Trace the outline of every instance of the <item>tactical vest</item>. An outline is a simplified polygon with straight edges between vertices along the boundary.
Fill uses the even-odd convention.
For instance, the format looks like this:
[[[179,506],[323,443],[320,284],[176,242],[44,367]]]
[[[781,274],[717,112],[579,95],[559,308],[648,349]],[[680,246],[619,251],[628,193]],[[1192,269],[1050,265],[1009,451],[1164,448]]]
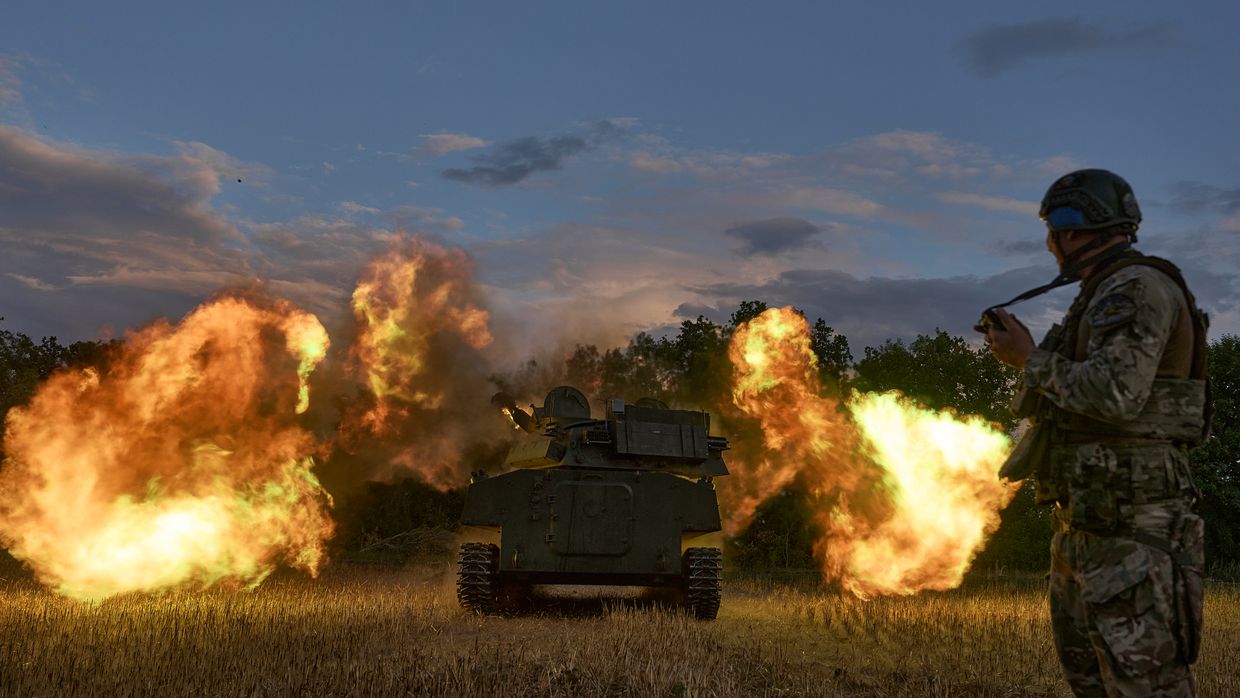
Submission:
[[[1123,268],[1138,264],[1155,268],[1173,280],[1183,292],[1187,313],[1180,313],[1161,358],[1148,400],[1135,419],[1121,423],[1107,422],[1064,410],[1043,399],[1037,400],[1036,420],[1044,425],[1049,452],[1044,452],[1037,473],[1039,501],[1064,501],[1067,491],[1067,477],[1052,454],[1074,444],[1098,444],[1110,448],[1135,448],[1174,445],[1188,448],[1201,443],[1207,435],[1212,406],[1206,371],[1208,317],[1198,307],[1178,268],[1167,260],[1134,252],[1119,257],[1090,277],[1071,306],[1062,324],[1054,326],[1039,346],[1078,363],[1087,359],[1088,338],[1086,311],[1102,282]]]

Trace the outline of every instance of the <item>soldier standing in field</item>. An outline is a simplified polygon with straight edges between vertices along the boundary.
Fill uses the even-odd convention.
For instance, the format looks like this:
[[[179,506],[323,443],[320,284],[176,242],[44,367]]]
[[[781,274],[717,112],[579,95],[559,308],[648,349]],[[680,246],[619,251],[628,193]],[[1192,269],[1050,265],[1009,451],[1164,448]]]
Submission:
[[[1047,244],[1062,272],[1054,282],[1016,297],[1012,303],[1078,280],[1082,287],[1066,316],[1036,348],[1027,327],[1000,307],[987,310],[980,326],[996,359],[1024,371],[1013,409],[1032,424],[1000,474],[1013,480],[1035,476],[1039,503],[1052,505],[1055,525],[1049,592],[1055,642],[1066,679],[1077,696],[1195,696],[1196,690],[1190,667],[1197,657],[1202,617],[1203,520],[1192,512],[1196,494],[1185,450],[1205,438],[1210,406],[1205,371],[1207,322],[1175,265],[1132,249],[1141,215],[1131,188],[1122,178],[1106,170],[1088,169],[1067,174],[1053,183],[1042,202],[1040,215],[1048,227]]]

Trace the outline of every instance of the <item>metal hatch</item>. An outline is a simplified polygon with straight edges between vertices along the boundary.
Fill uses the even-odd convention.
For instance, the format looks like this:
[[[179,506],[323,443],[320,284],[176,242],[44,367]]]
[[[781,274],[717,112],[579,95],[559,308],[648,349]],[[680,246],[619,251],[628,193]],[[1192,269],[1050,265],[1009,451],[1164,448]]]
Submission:
[[[626,554],[631,547],[633,523],[633,493],[628,484],[617,482],[587,481],[560,482],[554,489],[554,499],[550,502],[551,518],[547,540],[554,552],[560,555],[585,555],[618,556]]]

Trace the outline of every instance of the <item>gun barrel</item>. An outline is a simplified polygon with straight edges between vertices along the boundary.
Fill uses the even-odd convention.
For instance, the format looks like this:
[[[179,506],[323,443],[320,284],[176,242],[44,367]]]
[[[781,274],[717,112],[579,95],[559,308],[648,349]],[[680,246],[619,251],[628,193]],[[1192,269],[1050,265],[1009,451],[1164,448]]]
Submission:
[[[529,433],[534,433],[537,429],[537,423],[533,416],[516,406],[515,400],[505,392],[499,392],[491,397],[491,404],[498,408],[516,424],[516,426]]]

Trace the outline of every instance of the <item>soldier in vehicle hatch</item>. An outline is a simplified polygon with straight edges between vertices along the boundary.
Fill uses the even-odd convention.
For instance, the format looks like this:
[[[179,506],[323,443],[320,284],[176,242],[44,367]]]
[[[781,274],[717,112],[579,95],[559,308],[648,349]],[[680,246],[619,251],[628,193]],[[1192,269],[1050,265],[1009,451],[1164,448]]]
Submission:
[[[1211,407],[1205,369],[1207,321],[1173,263],[1132,250],[1141,214],[1130,186],[1107,170],[1089,169],[1066,174],[1051,185],[1042,202],[1040,216],[1048,227],[1047,244],[1061,271],[1053,282],[1018,296],[1004,305],[1030,298],[1058,286],[1080,281],[1081,289],[1066,316],[1036,347],[1027,328],[999,305],[986,311],[979,326],[995,358],[1024,372],[1012,409],[1032,425],[999,474],[1010,479],[1036,478],[1038,503],[1052,505],[1057,534],[1053,538],[1049,596],[1055,642],[1066,679],[1077,696],[1193,696],[1197,693],[1190,665],[1197,659],[1202,621],[1203,521],[1193,510],[1196,494],[1185,450],[1205,439]]]

